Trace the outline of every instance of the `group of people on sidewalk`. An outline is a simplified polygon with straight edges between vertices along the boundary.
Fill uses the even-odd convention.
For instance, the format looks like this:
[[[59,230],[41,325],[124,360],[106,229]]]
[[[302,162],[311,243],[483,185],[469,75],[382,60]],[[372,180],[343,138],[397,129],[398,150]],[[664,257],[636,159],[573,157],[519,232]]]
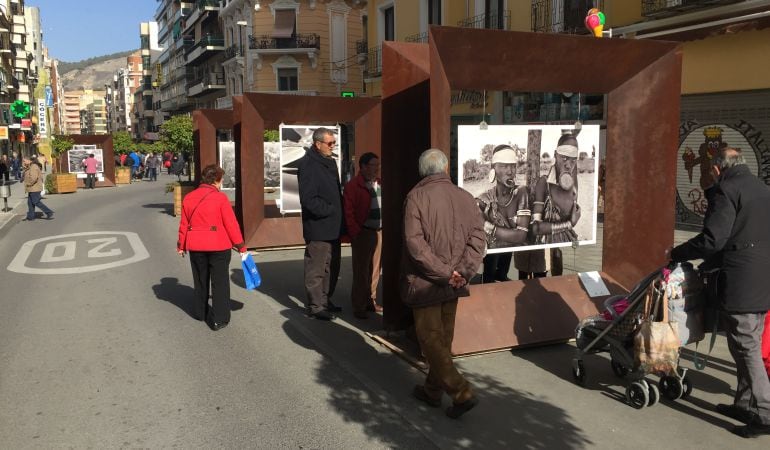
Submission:
[[[165,167],[169,175],[173,174],[180,178],[184,174],[185,168],[185,159],[179,155],[167,151],[162,154],[151,152],[143,154],[137,151],[130,151],[132,152],[120,154],[115,156],[115,162],[116,166],[130,167],[131,173],[130,178],[132,182],[145,178],[149,181],[157,181],[158,173]]]
[[[738,149],[724,148],[713,162],[715,182],[708,194],[709,202],[702,233],[669,253],[674,262],[701,258],[721,269],[716,290],[729,348],[737,366],[738,384],[733,404],[718,406],[716,411],[746,423],[733,431],[743,437],[770,434],[770,322],[767,312],[770,306],[770,207],[770,188],[750,172]],[[439,407],[444,392],[453,400],[444,413],[456,419],[476,406],[479,401],[467,379],[453,366],[451,350],[458,297],[469,296],[468,282],[475,276],[487,251],[485,221],[475,198],[452,183],[448,173],[448,159],[440,149],[429,149],[420,156],[418,168],[421,179],[404,200],[403,251],[399,288],[403,303],[412,308],[416,336],[430,369],[424,383],[413,388],[412,396],[432,407]],[[365,319],[368,312],[382,310],[376,302],[382,240],[381,184],[379,177],[379,157],[367,152],[359,158],[359,173],[346,184],[343,193],[334,153],[337,138],[331,129],[316,128],[312,145],[297,164],[303,233],[305,239],[304,272],[307,315],[329,322],[341,308],[331,302],[340,269],[340,246],[344,235],[350,237],[353,259],[353,281],[351,303],[355,317]],[[227,272],[232,248],[245,253],[243,238],[228,199],[219,191],[224,170],[214,165],[204,169],[202,186],[184,199],[177,249],[182,256],[189,250],[195,283],[196,313],[200,319],[208,317],[214,330],[229,323],[229,287]],[[212,310],[208,311],[209,280],[213,291]]]

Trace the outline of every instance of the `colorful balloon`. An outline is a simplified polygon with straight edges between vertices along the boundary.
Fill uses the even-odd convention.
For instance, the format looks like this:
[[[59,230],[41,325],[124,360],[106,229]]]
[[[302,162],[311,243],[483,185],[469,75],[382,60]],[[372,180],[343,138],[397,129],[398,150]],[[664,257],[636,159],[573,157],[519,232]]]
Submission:
[[[588,12],[585,18],[584,23],[586,28],[596,37],[602,37],[603,33],[603,29],[606,22],[606,18],[603,12],[602,12],[597,8],[591,8]]]

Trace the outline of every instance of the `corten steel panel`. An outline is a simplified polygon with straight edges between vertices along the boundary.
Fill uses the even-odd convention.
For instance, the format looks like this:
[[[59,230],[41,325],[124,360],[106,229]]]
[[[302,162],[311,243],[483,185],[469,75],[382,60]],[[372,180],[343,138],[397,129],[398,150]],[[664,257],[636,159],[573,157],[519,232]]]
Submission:
[[[192,112],[193,126],[195,180],[200,180],[201,169],[212,164],[218,164],[217,151],[217,130],[222,129],[232,129],[233,125],[233,115],[231,110],[222,110],[200,109]]]
[[[417,97],[412,84],[404,84],[387,73],[397,73],[388,64],[415,65],[407,58],[388,58],[388,45],[383,47],[383,90],[396,100],[410,92],[413,106],[430,101],[429,119],[422,120],[423,129],[410,130],[410,140],[401,144],[399,167],[416,166],[419,153],[426,148],[423,140],[430,139],[431,146],[447,151],[449,139],[449,98],[452,89],[474,89],[520,91],[609,93],[607,184],[607,205],[605,210],[604,273],[615,282],[611,289],[617,291],[622,286],[631,286],[663,260],[662,250],[670,244],[673,234],[674,158],[679,119],[680,49],[677,44],[664,42],[597,39],[575,36],[432,27],[429,34],[431,85]],[[471,297],[461,300],[455,332],[455,347],[463,354],[469,347],[474,352],[563,339],[573,333],[577,320],[596,311],[596,304],[589,300],[576,281],[557,277],[541,283],[553,289],[537,289],[513,282],[471,286]],[[388,209],[386,227],[401,227],[400,204],[416,180],[405,177],[391,181],[387,191],[400,198],[382,199]],[[527,323],[528,315],[535,314],[535,305],[549,300],[551,304],[564,305],[558,322],[544,321],[535,334],[517,324]],[[383,98],[383,149],[388,137],[399,133],[407,108],[390,108],[389,98]],[[398,261],[383,252],[383,271],[388,282],[397,284]],[[522,290],[517,297],[507,299],[516,314],[496,312],[502,294],[514,289]],[[641,205],[664,204],[660,215],[652,215],[632,202],[645,198]],[[626,181],[626,174],[635,170],[646,176],[657,170],[661,176]],[[650,151],[657,146],[653,139],[665,148],[662,159]],[[634,254],[642,244],[629,244],[642,238],[644,247],[643,253]],[[400,299],[391,294],[384,300],[400,305]],[[385,229],[386,234],[394,235],[397,231]],[[547,309],[537,314],[548,315]],[[558,296],[562,303],[553,303]]]
[[[432,26],[429,31],[429,42],[433,42],[452,89],[462,89],[549,92],[609,93],[675,47],[674,43],[650,40],[605,39],[564,34],[538,33]]]
[[[233,126],[236,144],[236,159],[239,164],[240,178],[236,186],[236,214],[242,222],[246,243],[249,248],[270,248],[303,245],[301,223],[297,216],[266,219],[264,200],[264,128],[278,128],[279,124],[354,123],[357,149],[380,154],[380,132],[381,112],[379,99],[306,96],[290,96],[274,94],[247,93],[233,98]]]
[[[644,275],[666,262],[665,250],[672,245],[675,216],[675,187],[680,114],[681,64],[682,57],[681,50],[677,49],[665,55],[610,93],[608,99],[605,208],[603,243],[603,270],[624,286],[632,286]]]
[[[399,290],[399,273],[403,247],[402,226],[402,212],[403,202],[408,192],[419,180],[417,161],[420,154],[430,146],[430,119],[428,59],[428,45],[385,42],[383,48],[382,148],[385,156],[380,163],[385,186],[382,197],[383,208],[387,213],[383,215],[383,248],[382,252],[384,324],[385,329],[402,329],[408,327],[412,320],[411,310],[405,306],[401,300]]]
[[[115,158],[113,144],[113,140],[111,135],[69,135],[74,141],[74,145],[95,145],[103,150],[103,157],[104,181],[96,181],[96,187],[115,187]],[[59,158],[61,172],[68,173],[68,163],[67,154],[65,151]],[[77,178],[77,187],[81,188],[85,187],[85,179]]]
[[[478,284],[471,287],[473,296],[459,299],[452,354],[461,355],[505,348],[549,342],[563,342],[574,337],[575,327],[582,318],[598,314],[607,296],[589,298],[576,274],[557,277],[550,277],[485,285],[486,289],[478,290]],[[611,294],[625,294],[626,290],[605,274],[603,278]]]

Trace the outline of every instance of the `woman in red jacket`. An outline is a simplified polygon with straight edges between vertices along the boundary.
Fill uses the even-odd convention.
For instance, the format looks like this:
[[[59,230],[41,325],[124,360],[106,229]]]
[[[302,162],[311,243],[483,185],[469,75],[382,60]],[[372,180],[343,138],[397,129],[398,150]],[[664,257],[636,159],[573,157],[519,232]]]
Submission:
[[[236,249],[243,254],[246,250],[241,230],[227,196],[220,191],[224,170],[216,165],[210,165],[201,170],[202,181],[198,188],[184,197],[178,235],[177,251],[182,256],[189,250],[194,282],[195,300],[193,315],[199,320],[207,320],[214,331],[226,327],[230,319],[230,293],[229,270],[232,249]],[[208,309],[209,283],[212,291],[212,307]]]

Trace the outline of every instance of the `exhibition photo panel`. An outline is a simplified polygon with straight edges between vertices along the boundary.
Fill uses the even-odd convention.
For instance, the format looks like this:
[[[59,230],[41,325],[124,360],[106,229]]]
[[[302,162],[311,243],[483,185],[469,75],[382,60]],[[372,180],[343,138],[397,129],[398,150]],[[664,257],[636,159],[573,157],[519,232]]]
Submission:
[[[323,127],[331,130],[337,143],[334,148],[333,157],[337,166],[338,172],[341,177],[340,151],[342,147],[340,130],[340,126],[314,125],[287,125],[281,124],[279,128],[280,144],[280,210],[282,214],[289,213],[297,213],[301,212],[296,162],[313,146],[312,134],[318,128]]]
[[[75,145],[72,149],[67,151],[68,169],[69,173],[83,174],[85,178],[85,169],[82,164],[85,159],[91,154],[94,154],[94,157],[97,161],[97,172],[100,174],[104,172],[104,165],[103,150],[95,145]]]
[[[489,125],[484,129],[477,125],[459,125],[458,130],[458,185],[473,196],[484,218],[488,253],[493,253],[592,244],[596,242],[600,125]]]

